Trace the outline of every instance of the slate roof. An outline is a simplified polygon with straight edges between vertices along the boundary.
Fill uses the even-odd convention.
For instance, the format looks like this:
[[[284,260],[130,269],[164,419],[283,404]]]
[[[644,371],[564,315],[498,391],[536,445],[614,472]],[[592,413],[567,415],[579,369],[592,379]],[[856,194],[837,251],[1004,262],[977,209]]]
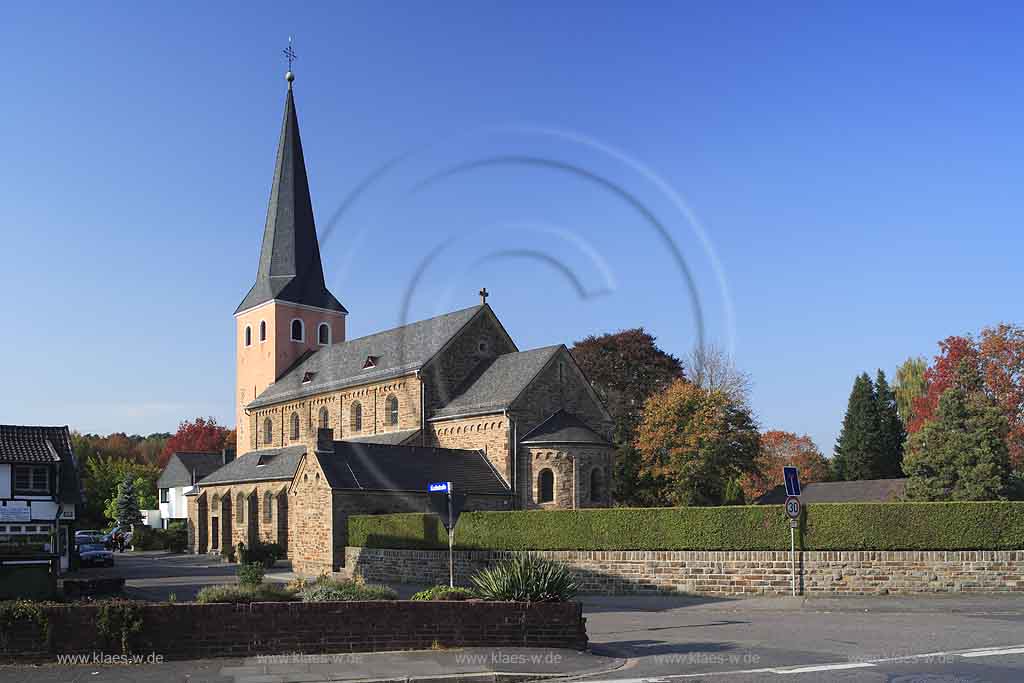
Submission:
[[[223,466],[223,454],[219,452],[174,452],[169,459],[157,482],[157,488],[167,488],[189,486],[193,483],[192,474],[194,470],[197,482]]]
[[[349,386],[385,379],[418,370],[429,360],[485,306],[479,305],[358,338],[321,347],[301,360],[248,405],[253,408]],[[368,356],[376,356],[376,367],[363,369]],[[311,382],[302,382],[307,373],[312,373]]]
[[[800,499],[803,504],[816,503],[883,502],[896,502],[902,498],[908,480],[904,478],[894,479],[860,480],[833,482],[821,482],[805,484],[802,488]],[[754,504],[784,504],[786,497],[784,485],[779,485],[756,500]]]
[[[345,440],[358,443],[370,443],[383,444],[400,445],[412,439],[420,434],[421,429],[405,430],[395,431],[359,437],[350,437]]]
[[[346,312],[346,308],[326,289],[293,95],[290,86],[287,95],[257,275],[255,283],[238,307],[236,313],[246,310],[275,299],[336,311]]]
[[[556,345],[531,350],[504,354],[483,362],[477,367],[455,392],[455,396],[442,407],[433,413],[434,418],[449,417],[458,415],[501,410],[512,404],[562,346]]]
[[[78,463],[71,445],[69,428],[65,426],[34,426],[0,425],[0,462],[16,464],[61,464],[60,501],[68,503],[80,503],[84,501]]]
[[[272,480],[292,480],[302,456],[307,450],[304,445],[287,447],[264,449],[250,452],[238,457],[201,480],[200,485],[239,483]]]
[[[332,488],[377,491],[407,491],[426,492],[428,483],[440,481],[452,481],[456,492],[484,495],[511,496],[511,490],[480,451],[374,444],[364,444],[336,441],[333,453],[318,452],[316,456]]]
[[[607,440],[588,426],[577,416],[564,410],[560,409],[536,427],[521,438],[520,443],[527,444],[562,443],[580,443],[610,446]]]

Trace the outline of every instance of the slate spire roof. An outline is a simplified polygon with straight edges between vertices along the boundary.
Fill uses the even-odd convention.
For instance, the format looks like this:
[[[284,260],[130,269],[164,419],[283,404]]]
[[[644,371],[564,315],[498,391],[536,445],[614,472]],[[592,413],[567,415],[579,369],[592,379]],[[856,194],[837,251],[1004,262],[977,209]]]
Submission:
[[[342,305],[326,288],[313,213],[293,93],[289,83],[277,153],[276,162],[256,281],[252,288],[236,310],[236,314],[275,299],[336,311],[347,312]]]

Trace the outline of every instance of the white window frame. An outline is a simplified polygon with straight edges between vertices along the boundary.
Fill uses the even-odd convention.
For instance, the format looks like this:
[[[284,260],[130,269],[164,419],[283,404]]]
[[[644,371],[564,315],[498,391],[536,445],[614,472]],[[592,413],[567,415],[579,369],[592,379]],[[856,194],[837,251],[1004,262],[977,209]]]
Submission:
[[[51,489],[50,472],[48,466],[32,465],[15,465],[11,474],[12,489],[15,495],[49,495],[52,493]],[[17,479],[18,471],[29,470],[29,488],[24,488],[18,486]],[[37,473],[42,472],[45,483],[45,488],[40,488],[36,486]]]
[[[303,343],[306,341],[305,334],[305,326],[304,321],[300,318],[295,318],[290,321],[289,328],[289,338],[294,342],[299,343]],[[295,340],[293,333],[294,325],[297,321],[300,326],[301,338]]]

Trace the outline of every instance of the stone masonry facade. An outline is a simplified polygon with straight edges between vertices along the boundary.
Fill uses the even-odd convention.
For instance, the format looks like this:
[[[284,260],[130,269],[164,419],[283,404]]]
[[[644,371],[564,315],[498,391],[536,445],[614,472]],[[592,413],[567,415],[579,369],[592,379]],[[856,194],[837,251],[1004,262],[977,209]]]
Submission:
[[[1024,551],[807,551],[797,553],[797,590],[806,595],[954,593],[961,592],[1024,592]],[[570,566],[583,593],[600,594],[653,593],[687,593],[717,595],[790,595],[792,565],[788,551],[545,551],[537,553]],[[347,547],[345,572],[372,582],[436,584],[448,582],[448,560],[446,552]],[[455,556],[456,584],[468,585],[470,575],[515,553],[492,551],[456,551]]]

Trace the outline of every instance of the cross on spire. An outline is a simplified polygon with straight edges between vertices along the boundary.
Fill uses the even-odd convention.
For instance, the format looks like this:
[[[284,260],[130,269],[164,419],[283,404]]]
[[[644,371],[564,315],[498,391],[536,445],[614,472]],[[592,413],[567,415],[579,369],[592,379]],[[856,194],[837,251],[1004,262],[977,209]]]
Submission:
[[[487,299],[490,294],[486,288],[486,286],[479,291],[479,293],[481,300],[481,305],[486,304]]]
[[[288,41],[288,47],[281,52],[286,58],[288,62],[288,71],[285,76],[290,88],[292,83],[294,80],[294,76],[292,69],[293,62],[297,59],[297,56],[293,49],[292,38],[290,35]]]

